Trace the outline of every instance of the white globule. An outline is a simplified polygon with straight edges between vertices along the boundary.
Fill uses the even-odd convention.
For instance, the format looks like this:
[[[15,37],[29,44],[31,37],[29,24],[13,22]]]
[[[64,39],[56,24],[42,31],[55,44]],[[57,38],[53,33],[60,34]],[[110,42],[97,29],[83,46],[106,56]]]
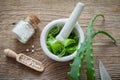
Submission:
[[[32,44],[32,48],[35,48],[34,44],[33,46]]]
[[[28,52],[31,50],[27,49],[25,50]]]
[[[31,52],[34,53],[35,51],[36,50],[32,49]]]

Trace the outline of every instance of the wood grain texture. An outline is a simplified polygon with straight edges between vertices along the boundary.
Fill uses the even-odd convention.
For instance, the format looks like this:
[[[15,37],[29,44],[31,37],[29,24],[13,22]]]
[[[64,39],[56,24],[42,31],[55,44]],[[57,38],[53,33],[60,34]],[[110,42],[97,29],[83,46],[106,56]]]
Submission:
[[[39,40],[41,32],[43,29],[50,21],[61,18],[68,18],[75,6],[78,1],[85,3],[85,7],[78,21],[83,29],[85,34],[89,19],[95,14],[101,13],[105,15],[106,19],[105,23],[103,24],[102,25],[101,19],[98,19],[94,25],[94,29],[103,29],[111,33],[117,40],[117,46],[114,45],[111,41],[111,40],[101,34],[95,37],[93,41],[95,65],[97,77],[97,80],[100,80],[100,78],[98,70],[98,59],[101,59],[110,74],[112,78],[112,80],[120,80],[120,0],[0,0],[0,80],[69,80],[67,73],[70,69],[69,64],[73,61],[65,62],[57,62],[52,60],[45,55],[40,46],[40,44]],[[19,20],[23,20],[27,16],[29,12],[34,12],[40,18],[41,22],[38,29],[35,34],[29,41],[26,45],[21,44],[20,42],[16,40],[15,36],[12,34],[11,30]],[[33,70],[21,64],[16,62],[14,59],[8,58],[4,55],[3,50],[7,48],[9,48],[17,52],[22,52],[22,53],[27,55],[40,61],[42,61],[45,67],[45,71],[41,73]],[[31,53],[31,52],[26,53],[25,50],[27,48],[31,49],[32,44],[34,44],[36,49],[35,53]],[[81,80],[86,80],[85,70],[85,64],[83,64],[82,74],[81,76]]]

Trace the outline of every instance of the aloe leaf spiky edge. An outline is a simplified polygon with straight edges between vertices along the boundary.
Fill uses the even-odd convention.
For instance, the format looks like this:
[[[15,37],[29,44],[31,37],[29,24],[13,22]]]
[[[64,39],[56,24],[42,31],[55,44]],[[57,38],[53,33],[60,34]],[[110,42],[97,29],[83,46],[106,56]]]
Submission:
[[[85,49],[86,45],[87,36],[86,35],[86,40],[82,43],[80,48],[77,52],[77,55],[74,59],[73,63],[71,65],[71,69],[69,73],[70,79],[73,80],[80,80],[80,73],[81,69],[80,65],[82,65],[83,57],[80,56],[84,56],[85,51],[86,47]],[[88,32],[88,36],[90,31],[91,34],[92,30],[93,23],[97,16],[101,16],[104,17],[104,16],[100,14],[95,16],[93,17],[95,18],[92,18],[89,24],[87,34]],[[79,63],[78,61],[79,59]],[[83,46],[83,44],[84,44],[84,45]],[[83,51],[83,49],[84,49],[84,50]]]
[[[103,30],[97,30],[99,31],[94,31],[92,35],[94,36],[92,36],[94,39],[95,35],[96,35],[100,33],[101,33],[107,36],[115,43],[116,43],[116,39],[107,32]]]
[[[81,46],[77,51],[77,55],[74,59],[73,63],[70,65],[71,67],[70,73],[69,71],[68,74],[70,78],[70,80],[80,80],[80,74],[83,61],[84,55],[86,48],[85,49],[86,44],[85,40],[82,44],[81,42]]]
[[[86,40],[87,44],[87,48],[85,49],[87,49],[85,54],[86,66],[86,70],[87,80],[96,80],[96,76],[94,64],[93,50],[92,45],[92,30],[93,24],[97,17],[101,16],[103,19],[104,21],[104,15],[100,14],[96,15],[92,18],[91,19],[88,25],[87,32]]]
[[[117,41],[111,35],[105,31],[101,31],[101,30],[99,30],[95,32],[92,34],[92,27],[93,27],[93,23],[99,15],[100,16],[103,17],[103,20],[106,20],[104,19],[104,15],[101,14],[96,15],[90,20],[89,25],[87,30],[87,36],[86,36],[86,40],[83,43],[86,43],[88,41],[88,44],[91,44],[91,46],[89,46],[89,49],[87,53],[87,50],[85,50],[86,51],[86,54],[88,54],[90,52],[90,53],[94,51],[92,51],[92,38],[94,38],[95,35],[97,35],[98,33],[102,33],[108,36],[109,37],[115,42]],[[76,70],[75,69],[77,64],[75,64],[76,63],[76,61],[75,61],[76,57],[75,57],[74,62],[73,62],[74,66],[71,66],[71,69],[69,73],[69,75],[71,80],[80,80],[80,74],[76,76],[76,74],[75,74],[75,76],[72,76],[72,74],[74,74],[74,73],[80,73],[81,70],[81,67],[77,68],[78,70],[80,70],[80,71],[75,72]],[[92,80],[96,80],[96,75],[95,74],[94,62],[93,63],[94,59],[93,59],[93,53],[89,55],[87,55],[88,56],[88,58],[90,57],[91,58],[91,62],[88,62],[88,63],[91,63],[93,66],[90,67],[92,71],[93,70],[92,73],[89,74],[93,74],[91,78],[91,75],[89,76],[88,74],[87,77],[88,80],[92,79]],[[78,51],[80,50],[79,54],[81,53],[82,55],[84,55],[84,53],[81,53],[83,51],[81,47],[83,47],[81,46],[80,48],[81,48],[81,49],[79,49]],[[80,59],[81,60],[80,63],[79,62],[77,62],[78,64],[82,65],[82,59]],[[77,55],[77,60],[78,60],[78,58],[80,58],[80,57],[78,57],[79,55]],[[87,70],[89,72],[89,68]],[[87,48],[84,48],[84,49],[87,49]],[[90,65],[88,64],[88,66]],[[75,68],[72,67],[75,67]],[[86,58],[86,59],[88,59]],[[89,38],[88,38],[89,37]],[[91,52],[90,51],[91,51]],[[91,57],[90,57],[91,56]],[[89,61],[89,60],[88,60]],[[80,68],[80,69],[79,69]],[[74,71],[75,70],[75,71]]]
[[[85,40],[89,40],[86,42],[89,44],[86,44],[90,46],[87,46],[86,55],[86,68],[87,80],[96,80],[96,76],[95,72],[94,63],[93,53],[92,44],[92,38],[94,38],[97,34],[101,33],[107,36],[113,40],[113,42],[117,43],[116,42],[116,41],[114,37],[113,37],[107,32],[103,30],[94,31],[92,34],[92,31],[93,23],[96,19],[96,18],[100,16],[104,19],[102,20],[105,20],[104,15],[100,14],[96,15],[90,20],[88,27],[88,31],[87,29],[88,33],[87,31],[87,38],[89,38]]]
[[[88,26],[87,30],[92,31],[93,24],[97,17],[102,17],[104,22],[105,20],[105,18],[103,14],[98,14],[94,16],[90,19],[90,20],[88,24]]]

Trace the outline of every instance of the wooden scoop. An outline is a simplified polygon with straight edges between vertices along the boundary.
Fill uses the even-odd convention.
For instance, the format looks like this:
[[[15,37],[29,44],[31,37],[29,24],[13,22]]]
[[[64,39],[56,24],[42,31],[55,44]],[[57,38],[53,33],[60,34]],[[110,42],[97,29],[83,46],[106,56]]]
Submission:
[[[35,70],[40,72],[44,71],[44,67],[42,63],[43,62],[41,62],[30,57],[23,54],[22,53],[18,54],[13,51],[9,49],[5,49],[4,52],[6,55],[6,56],[11,57],[16,59],[17,62],[18,60],[18,62],[27,66]]]

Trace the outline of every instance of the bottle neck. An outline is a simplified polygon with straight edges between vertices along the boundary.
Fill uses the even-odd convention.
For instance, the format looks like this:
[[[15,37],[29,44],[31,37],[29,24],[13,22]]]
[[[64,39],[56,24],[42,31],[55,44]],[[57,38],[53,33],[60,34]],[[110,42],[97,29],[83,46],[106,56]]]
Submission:
[[[24,20],[27,22],[31,25],[33,29],[37,29],[38,27],[38,25],[28,17]]]
[[[32,25],[33,29],[37,29],[38,27],[38,23],[39,25],[40,21],[36,15],[32,13],[31,12],[25,20],[27,22]]]

